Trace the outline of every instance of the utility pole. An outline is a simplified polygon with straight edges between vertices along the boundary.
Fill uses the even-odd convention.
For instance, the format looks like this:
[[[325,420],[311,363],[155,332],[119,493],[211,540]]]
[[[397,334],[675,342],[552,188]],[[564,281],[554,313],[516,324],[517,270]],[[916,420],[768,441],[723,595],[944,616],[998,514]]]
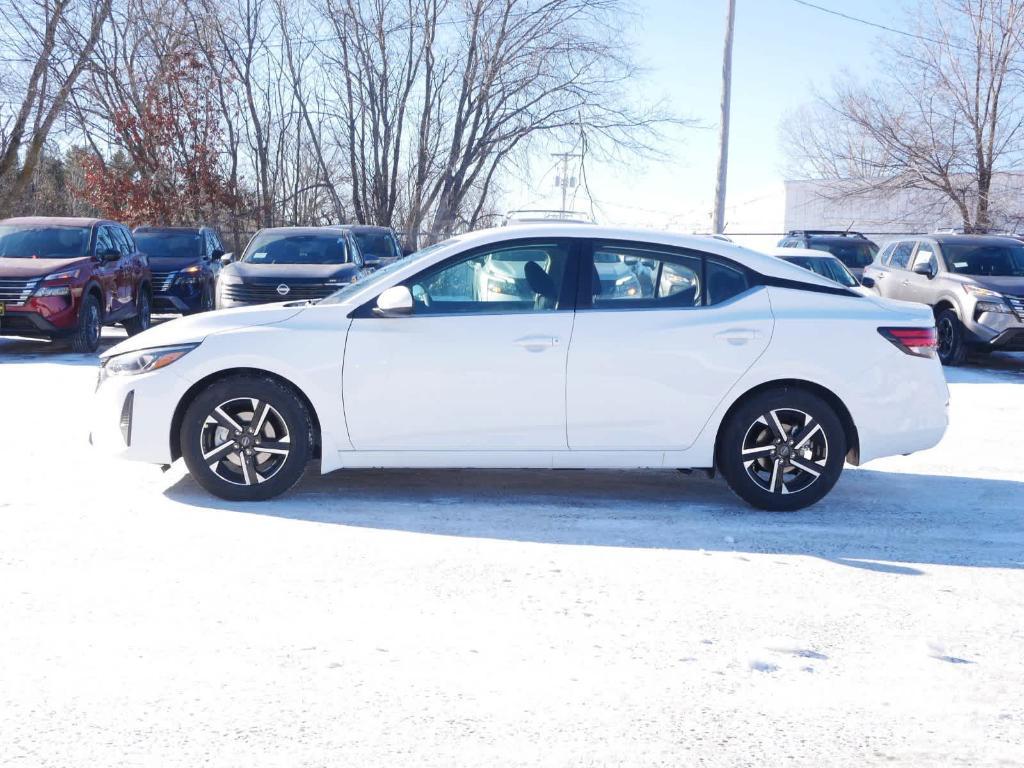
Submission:
[[[735,0],[727,0],[728,6],[722,72],[722,82],[719,155],[712,227],[712,233],[719,234],[723,232],[724,226],[728,156],[731,92],[732,56],[735,13]]]
[[[562,165],[561,176],[556,176],[555,185],[561,188],[561,212],[566,212],[567,194],[569,187],[574,189],[577,185],[575,177],[570,177],[568,167],[570,158],[583,157],[579,153],[552,153],[552,157],[558,158]]]

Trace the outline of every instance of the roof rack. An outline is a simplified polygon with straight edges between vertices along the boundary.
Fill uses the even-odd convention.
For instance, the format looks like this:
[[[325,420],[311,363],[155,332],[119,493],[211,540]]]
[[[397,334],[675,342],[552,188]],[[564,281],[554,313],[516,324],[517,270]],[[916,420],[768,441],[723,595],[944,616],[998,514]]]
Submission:
[[[788,231],[787,236],[806,235],[818,235],[841,236],[858,237],[856,238],[866,239],[865,235],[859,231],[845,230],[806,229],[797,229]]]

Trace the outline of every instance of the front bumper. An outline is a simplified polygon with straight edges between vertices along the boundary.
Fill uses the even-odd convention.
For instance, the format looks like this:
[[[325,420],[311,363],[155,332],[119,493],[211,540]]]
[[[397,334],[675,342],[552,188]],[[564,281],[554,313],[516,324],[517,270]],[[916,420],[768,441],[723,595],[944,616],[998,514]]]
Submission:
[[[74,295],[67,297],[57,297],[31,298],[23,306],[7,306],[4,313],[0,318],[0,336],[5,335],[37,337],[53,337],[72,332],[77,326],[77,315],[80,298]]]
[[[100,381],[95,392],[91,417],[89,440],[95,449],[108,456],[157,464],[172,464],[172,453],[169,436],[176,405],[190,386],[190,382],[177,375],[169,368],[134,376],[109,376]]]

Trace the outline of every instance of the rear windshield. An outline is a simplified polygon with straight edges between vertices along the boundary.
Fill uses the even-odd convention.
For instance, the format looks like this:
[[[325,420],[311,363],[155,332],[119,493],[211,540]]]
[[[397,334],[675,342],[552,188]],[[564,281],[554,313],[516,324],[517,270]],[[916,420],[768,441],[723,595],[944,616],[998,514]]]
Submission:
[[[201,254],[202,239],[198,233],[180,232],[136,232],[134,236],[137,244],[138,250],[151,258],[198,258]]]
[[[257,264],[340,264],[347,263],[351,260],[347,251],[345,236],[334,233],[307,233],[299,234],[277,233],[258,234],[247,247],[242,259],[243,262]]]
[[[858,285],[857,280],[839,260],[834,258],[793,256],[785,258],[788,261],[832,280],[846,287],[852,287]]]
[[[871,264],[878,249],[876,245],[868,241],[854,239],[824,238],[817,238],[811,237],[809,243],[808,248],[827,251],[837,258],[849,268],[862,268]]]
[[[386,233],[354,231],[353,234],[363,255],[371,258],[399,258],[401,254],[393,237]]]
[[[6,225],[0,224],[0,257],[11,258],[73,258],[88,255],[90,228],[84,227],[43,225],[39,226],[10,224]]]
[[[1001,277],[1017,277],[1024,276],[1024,245],[1006,244],[942,244],[942,251],[950,270],[957,273],[971,275]]]

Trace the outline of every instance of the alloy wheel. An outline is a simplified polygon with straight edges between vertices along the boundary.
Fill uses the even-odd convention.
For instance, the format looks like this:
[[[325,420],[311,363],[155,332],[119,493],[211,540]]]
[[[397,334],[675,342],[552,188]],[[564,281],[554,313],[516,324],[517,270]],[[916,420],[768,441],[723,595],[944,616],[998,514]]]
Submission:
[[[290,433],[287,424],[279,412],[267,402],[254,398],[244,397],[226,401],[214,408],[204,421],[199,437],[202,458],[212,472],[225,481],[235,485],[250,486],[265,483],[281,470],[292,450]]]
[[[85,320],[87,337],[90,348],[95,349],[98,345],[101,329],[99,310],[95,304],[91,304],[88,309]]]
[[[951,319],[947,317],[941,317],[938,323],[937,330],[937,352],[941,360],[945,360],[950,356],[954,341],[954,328]]]
[[[741,449],[741,461],[750,479],[762,489],[774,494],[791,494],[803,491],[815,483],[825,470],[828,459],[828,440],[821,424],[804,411],[790,408],[772,409],[759,416],[746,430]]]

